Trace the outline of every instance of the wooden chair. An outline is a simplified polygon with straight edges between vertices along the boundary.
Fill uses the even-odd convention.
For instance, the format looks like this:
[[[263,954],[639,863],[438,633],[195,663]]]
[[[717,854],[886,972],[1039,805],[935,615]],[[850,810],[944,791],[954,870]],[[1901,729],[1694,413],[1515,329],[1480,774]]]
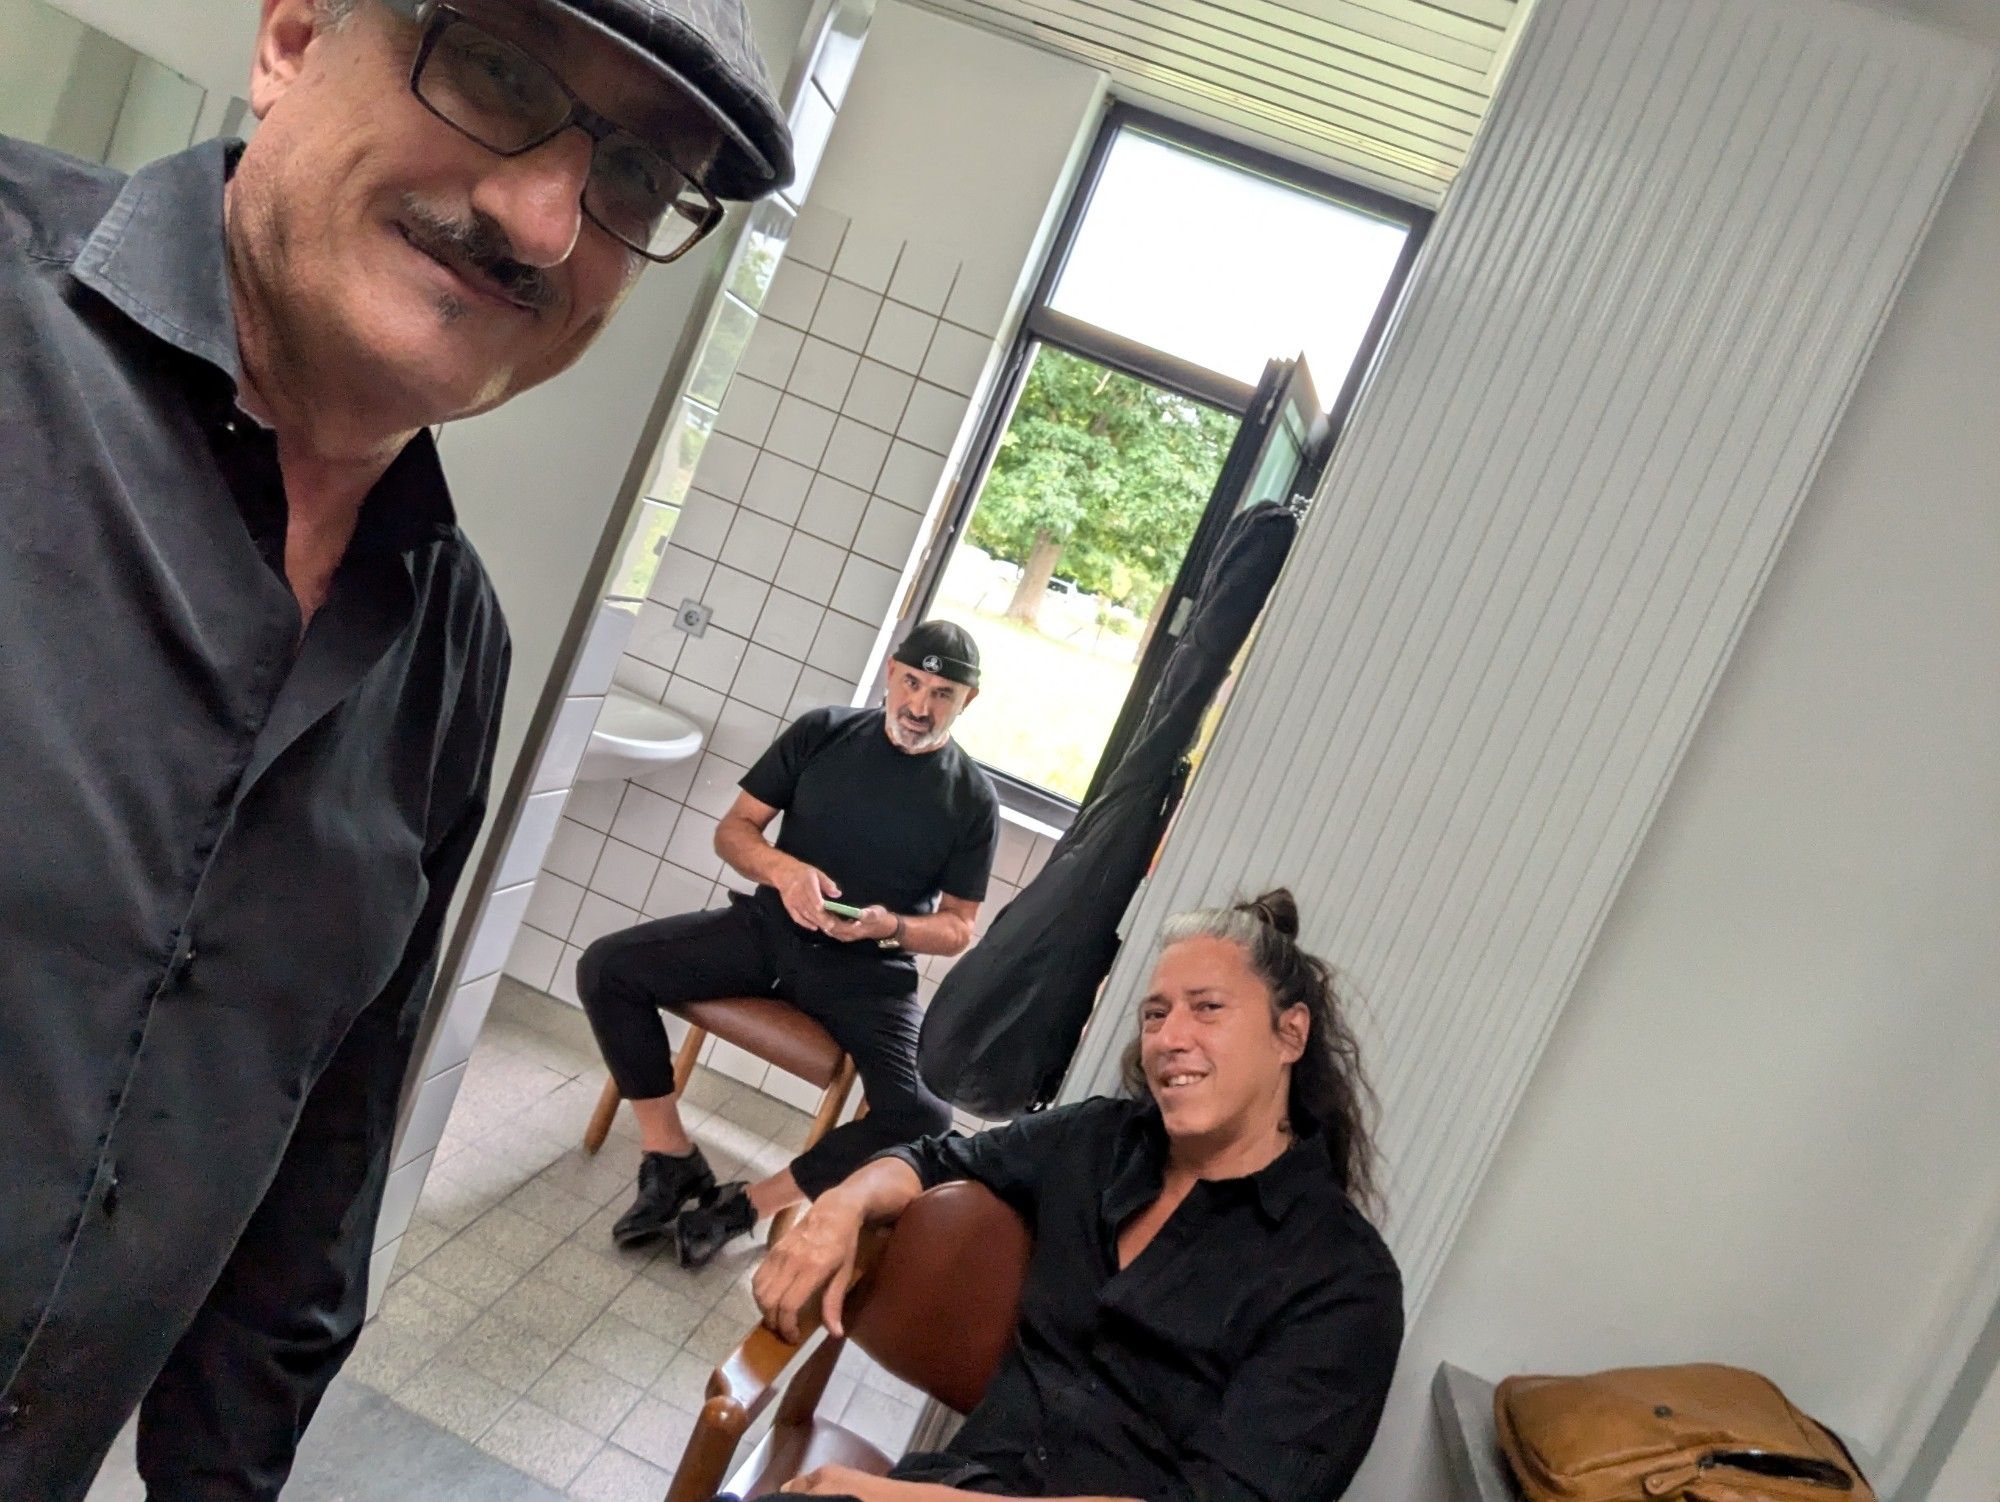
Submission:
[[[786,1002],[770,997],[742,997],[684,1003],[668,1009],[690,1024],[674,1062],[674,1093],[683,1094],[705,1041],[711,1035],[744,1049],[771,1064],[822,1089],[822,1096],[801,1148],[810,1148],[838,1123],[857,1076],[853,1062],[823,1027]],[[607,1079],[584,1135],[585,1152],[595,1155],[605,1142],[621,1101],[615,1080]],[[774,1242],[796,1218],[796,1208],[774,1215],[769,1235]]]
[[[1011,1344],[1031,1245],[1026,1225],[1003,1202],[982,1186],[960,1181],[921,1194],[889,1233],[876,1233],[863,1251],[862,1270],[845,1303],[846,1338],[822,1340],[779,1394],[776,1383],[812,1332],[794,1346],[760,1325],[710,1377],[707,1399],[667,1495],[667,1502],[706,1502],[721,1490],[749,1499],[766,1495],[818,1465],[842,1464],[873,1474],[886,1474],[896,1459],[815,1411],[847,1340],[852,1340],[891,1373],[964,1415],[980,1400]],[[779,1404],[769,1433],[730,1474],[737,1443],[776,1398]]]

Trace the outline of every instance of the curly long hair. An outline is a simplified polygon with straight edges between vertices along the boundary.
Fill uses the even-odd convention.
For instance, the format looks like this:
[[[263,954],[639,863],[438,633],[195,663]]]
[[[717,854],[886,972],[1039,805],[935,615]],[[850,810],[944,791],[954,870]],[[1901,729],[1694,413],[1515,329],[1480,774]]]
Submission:
[[[1347,1022],[1331,966],[1298,946],[1299,916],[1296,901],[1288,889],[1280,888],[1226,908],[1199,910],[1172,916],[1163,927],[1160,948],[1194,937],[1212,937],[1241,945],[1253,971],[1269,988],[1274,1028],[1281,1013],[1296,1005],[1305,1006],[1311,1024],[1305,1050],[1290,1072],[1288,1119],[1295,1136],[1317,1135],[1344,1190],[1359,1207],[1378,1210],[1377,1152],[1372,1131],[1378,1103],[1362,1067],[1357,1039]],[[1140,1042],[1135,1037],[1122,1062],[1125,1087],[1136,1096],[1147,1092]]]

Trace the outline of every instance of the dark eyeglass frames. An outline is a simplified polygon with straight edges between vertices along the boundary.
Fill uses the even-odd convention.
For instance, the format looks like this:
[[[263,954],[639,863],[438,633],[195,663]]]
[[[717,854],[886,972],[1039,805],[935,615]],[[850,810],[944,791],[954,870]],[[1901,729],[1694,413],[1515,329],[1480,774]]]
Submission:
[[[631,250],[654,263],[669,263],[686,254],[721,222],[724,206],[690,173],[585,103],[546,65],[447,5],[390,0],[393,9],[424,26],[409,78],[413,94],[433,114],[485,148],[507,158],[522,155],[541,146],[573,126],[583,129],[594,144],[580,207],[589,218]]]

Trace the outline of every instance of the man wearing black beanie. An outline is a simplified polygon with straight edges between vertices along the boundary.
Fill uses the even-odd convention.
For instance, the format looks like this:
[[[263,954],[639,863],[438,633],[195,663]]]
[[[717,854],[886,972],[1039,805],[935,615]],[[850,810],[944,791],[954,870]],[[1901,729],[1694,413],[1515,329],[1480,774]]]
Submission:
[[[633,1106],[644,1148],[635,1201],[612,1232],[619,1245],[634,1247],[672,1234],[682,1265],[697,1268],[763,1217],[824,1191],[880,1151],[946,1129],[950,1112],[917,1075],[917,954],[956,955],[972,944],[998,835],[998,802],[988,776],[950,737],[951,726],[979,691],[978,647],[962,626],[936,619],[915,626],[893,654],[880,708],[819,708],[794,721],[741,780],[739,795],[716,829],[715,853],[758,887],[720,909],[660,919],[600,938],[578,961],[578,989],[612,1076]],[[781,1172],[754,1185],[718,1183],[684,1128],[673,1094],[673,1060],[660,1009],[679,1003],[741,995],[779,996],[826,1028],[855,1063],[869,1104],[866,1116],[833,1130]],[[765,832],[781,812],[785,817],[774,843]]]

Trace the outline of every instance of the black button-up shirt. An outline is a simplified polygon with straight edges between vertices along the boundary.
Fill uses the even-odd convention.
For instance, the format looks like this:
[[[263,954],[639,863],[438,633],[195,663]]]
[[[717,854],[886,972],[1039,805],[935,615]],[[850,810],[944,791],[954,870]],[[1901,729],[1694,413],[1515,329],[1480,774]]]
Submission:
[[[454,521],[430,437],[412,440],[370,494],[328,597],[305,631],[282,569],[287,510],[273,440],[235,402],[241,374],[223,244],[223,186],[233,155],[215,143],[119,176],[0,137],[0,841],[0,1498],[79,1496],[96,1458],[160,1369],[161,1440],[282,1452],[359,1325],[368,1247],[386,1169],[398,1090],[433,971],[446,906],[481,819],[508,652],[493,590]]]
[[[896,1152],[929,1187],[958,1178],[982,1182],[1022,1214],[1035,1236],[1014,1346],[984,1397],[942,1455],[912,1457],[896,1474],[1008,1495],[1133,1497],[1158,1502],[1319,1502],[1342,1494],[1367,1451],[1386,1399],[1402,1337],[1401,1281],[1395,1263],[1373,1226],[1350,1203],[1317,1139],[1306,1138],[1255,1176],[1199,1183],[1127,1268],[1118,1268],[1117,1233],[1161,1194],[1169,1144],[1151,1101],[1096,1100],[1031,1116],[973,1137],[939,1137]]]

